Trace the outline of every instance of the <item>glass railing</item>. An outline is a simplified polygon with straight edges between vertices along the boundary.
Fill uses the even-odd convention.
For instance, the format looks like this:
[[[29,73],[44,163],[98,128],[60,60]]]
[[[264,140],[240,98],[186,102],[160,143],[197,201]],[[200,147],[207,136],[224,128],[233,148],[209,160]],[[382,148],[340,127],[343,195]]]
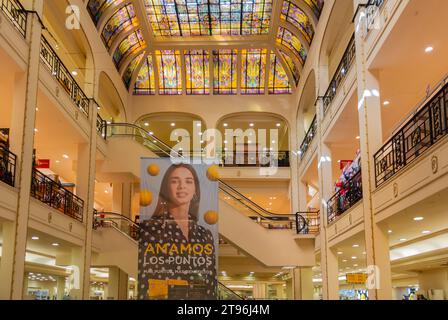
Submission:
[[[355,174],[345,183],[343,185],[340,189],[327,203],[327,220],[329,224],[333,222],[356,204],[361,200],[363,196],[362,189],[362,180],[361,169]]]
[[[0,9],[12,23],[17,30],[21,33],[24,38],[26,37],[27,23],[27,14],[24,8],[18,0],[0,0]]]
[[[229,288],[220,282],[218,282],[218,300],[244,300],[244,298],[239,295]]]
[[[99,228],[112,228],[116,229],[136,241],[139,241],[139,236],[140,226],[134,222],[130,219],[120,214],[108,212],[99,212],[94,209],[93,229],[96,230]]]
[[[298,233],[304,232],[303,229],[296,229],[296,226],[303,226],[304,229],[306,224],[301,215],[289,214],[281,214],[273,213],[263,208],[233,188],[222,180],[218,179],[221,195],[228,203],[258,222],[263,226],[272,229],[287,229],[294,230]],[[171,157],[172,148],[159,139],[153,134],[136,125],[120,123],[113,123],[108,125],[107,134],[108,137],[129,137],[137,141],[147,147],[159,157]],[[176,151],[172,151],[175,156],[186,157]],[[299,223],[295,219],[300,219]]]
[[[435,91],[431,99],[424,104],[407,120],[375,155],[374,157],[375,165],[375,178],[377,187],[389,180],[405,167],[421,156],[436,143],[448,134],[448,86],[447,79],[444,79],[441,84]]]
[[[66,215],[83,223],[83,215],[84,201],[63,187],[58,183],[48,177],[33,167],[31,186],[31,196]]]
[[[47,40],[42,35],[41,42],[40,57],[42,61],[45,66],[50,72],[55,79],[59,82],[71,99],[80,110],[88,117],[89,115],[89,100],[81,88],[77,83],[72,76],[70,72],[52,48]]]
[[[343,56],[341,61],[325,94],[323,98],[323,114],[326,115],[331,104],[337,94],[339,88],[345,79],[355,61],[356,53],[355,39],[354,35],[353,35]]]
[[[317,131],[317,117],[315,116],[307,133],[300,147],[299,152],[300,159],[303,159],[310,146],[316,135]]]
[[[9,185],[14,187],[15,185],[15,176],[16,164],[17,156],[11,152],[1,147],[0,148],[0,181],[1,181]]]

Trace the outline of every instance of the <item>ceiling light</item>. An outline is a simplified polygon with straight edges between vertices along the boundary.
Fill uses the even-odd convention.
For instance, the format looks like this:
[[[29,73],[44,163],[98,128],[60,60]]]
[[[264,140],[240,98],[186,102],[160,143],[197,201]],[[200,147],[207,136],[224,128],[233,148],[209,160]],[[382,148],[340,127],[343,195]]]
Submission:
[[[97,109],[98,110],[102,109],[98,106]]]
[[[353,267],[358,267],[358,264],[354,264]]]
[[[249,125],[250,127],[254,127],[254,123],[250,123]]]
[[[354,244],[353,247],[354,248],[359,248],[359,245],[358,244]]]
[[[360,140],[360,136],[357,136],[356,139],[359,140]]]
[[[75,70],[74,70],[71,72],[73,76],[77,76],[78,74],[79,73]]]
[[[272,144],[275,144],[277,142],[274,140],[272,140]]]
[[[228,127],[228,124],[226,123],[223,124],[224,127]]]
[[[54,161],[58,164],[60,163],[60,160],[58,160]]]
[[[276,126],[279,127],[282,125],[279,123],[277,123]]]
[[[393,231],[392,230],[388,230],[388,232],[390,235]]]
[[[383,105],[386,106],[390,105],[390,101],[387,100],[383,102]]]
[[[415,216],[414,221],[420,221],[424,220],[424,217],[416,217]]]
[[[336,253],[339,255],[342,255],[344,253],[340,251]]]
[[[408,240],[405,238],[401,238],[400,241],[403,242]]]
[[[425,48],[425,52],[428,53],[430,53],[435,49],[431,46],[427,46],[429,47]]]
[[[171,127],[175,127],[177,125],[175,123],[171,123]]]
[[[356,256],[352,256],[351,258],[352,260],[356,260],[358,258]]]
[[[31,239],[34,240],[39,240],[39,237],[37,236],[32,236]],[[30,272],[30,274],[31,274],[31,273]]]
[[[341,261],[344,262],[344,263],[348,261],[345,259]]]
[[[64,154],[61,156],[65,159],[69,159],[69,156],[65,154]]]
[[[57,243],[51,243],[53,244],[51,245],[56,247],[60,245]]]
[[[36,132],[37,134],[38,130],[37,127],[36,129],[35,127],[34,132]]]
[[[429,234],[432,232],[428,230],[424,230],[423,232],[422,230],[422,234]]]
[[[149,123],[147,122],[143,124],[145,125],[144,126],[148,127],[149,125]]]

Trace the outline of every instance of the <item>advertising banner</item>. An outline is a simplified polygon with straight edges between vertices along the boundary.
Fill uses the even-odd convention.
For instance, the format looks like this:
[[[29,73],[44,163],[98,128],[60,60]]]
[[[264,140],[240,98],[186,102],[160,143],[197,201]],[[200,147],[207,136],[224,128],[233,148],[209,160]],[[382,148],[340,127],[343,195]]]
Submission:
[[[176,300],[212,300],[217,298],[218,234],[218,196],[217,167],[203,164],[173,164],[169,158],[163,159],[143,158],[141,162],[140,219],[139,254],[139,299]]]

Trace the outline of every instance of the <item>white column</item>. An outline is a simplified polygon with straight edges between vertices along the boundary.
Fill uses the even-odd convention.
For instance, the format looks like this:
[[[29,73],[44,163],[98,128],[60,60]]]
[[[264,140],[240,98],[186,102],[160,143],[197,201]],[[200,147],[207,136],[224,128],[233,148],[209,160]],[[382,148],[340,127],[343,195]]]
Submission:
[[[109,270],[108,294],[106,298],[110,298],[114,300],[127,300],[128,294],[128,275],[124,271],[117,267],[110,267]]]
[[[253,288],[253,298],[256,299],[266,299],[267,297],[267,290],[266,283],[262,283],[256,282],[258,283],[254,283]]]
[[[294,300],[313,300],[313,291],[312,272],[312,268],[308,267],[301,267],[294,269],[293,273],[294,291]]]
[[[366,63],[365,43],[362,34],[361,24],[364,23],[361,17],[365,12],[365,8],[359,11],[355,21],[356,60],[358,85],[358,105],[360,136],[361,161],[363,188],[363,202],[365,235],[366,253],[368,272],[375,281],[369,281],[369,298],[373,300],[388,300],[392,299],[392,286],[389,247],[388,235],[376,224],[372,201],[372,193],[375,189],[375,172],[374,155],[380,148],[383,142],[382,135],[381,103],[380,94],[380,86],[378,80],[372,72],[368,70]],[[355,0],[355,6],[359,0]]]

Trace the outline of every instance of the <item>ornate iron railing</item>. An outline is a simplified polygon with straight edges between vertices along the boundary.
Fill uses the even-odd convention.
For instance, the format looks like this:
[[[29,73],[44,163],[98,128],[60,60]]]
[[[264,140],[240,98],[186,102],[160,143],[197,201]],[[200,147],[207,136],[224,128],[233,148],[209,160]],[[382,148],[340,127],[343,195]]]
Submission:
[[[317,117],[315,116],[309,129],[300,147],[299,152],[300,159],[304,159],[303,158],[308,150],[317,132]]]
[[[101,136],[105,141],[107,137],[107,121],[103,120],[101,116],[98,113],[96,123],[97,131]]]
[[[320,231],[320,211],[312,211],[308,212],[300,212],[296,213],[296,229],[298,234],[318,234]]]
[[[0,8],[12,23],[17,30],[21,33],[24,38],[26,37],[27,25],[27,14],[24,8],[18,0],[0,0]]]
[[[42,173],[33,167],[31,189],[31,196],[66,215],[83,223],[83,215],[84,201],[63,187],[59,184]]]
[[[361,200],[363,196],[362,189],[362,179],[361,170],[359,170],[352,178],[345,183],[342,187],[327,203],[327,220],[329,224],[335,221],[339,217]]]
[[[393,136],[374,156],[375,166],[375,174],[376,186],[378,187],[390,179],[396,174],[416,159],[420,157],[423,153],[448,134],[448,82],[402,126]]]
[[[15,186],[15,178],[16,162],[17,156],[11,152],[5,149],[0,147],[0,181],[1,181],[11,186]]]
[[[356,53],[355,39],[354,35],[353,35],[343,56],[341,61],[325,94],[323,98],[323,114],[326,115],[330,105],[334,99],[341,84],[345,79],[355,61]]]
[[[222,158],[221,166],[226,167],[268,167],[272,166],[283,167],[289,167],[290,165],[289,151],[276,151],[278,152],[269,151],[261,152],[257,151],[253,152],[244,151],[244,152],[235,151],[232,153],[226,153],[224,150],[221,160]]]
[[[89,115],[89,100],[81,88],[77,83],[72,76],[70,72],[52,48],[47,40],[42,35],[41,41],[41,45],[40,56],[42,61],[47,68],[55,79],[59,82],[64,89],[78,108],[88,117]]]

